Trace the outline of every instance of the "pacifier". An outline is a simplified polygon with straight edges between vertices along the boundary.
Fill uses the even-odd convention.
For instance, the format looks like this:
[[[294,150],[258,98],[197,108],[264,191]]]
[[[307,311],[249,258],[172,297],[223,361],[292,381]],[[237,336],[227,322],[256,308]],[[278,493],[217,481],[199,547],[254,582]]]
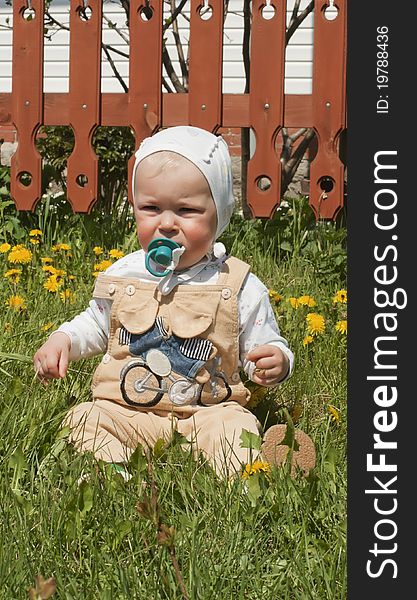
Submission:
[[[145,265],[148,271],[153,275],[159,277],[163,277],[165,276],[176,267],[176,263],[172,266],[175,254],[178,262],[179,258],[185,249],[176,242],[172,240],[164,238],[156,238],[149,244],[145,259]],[[150,258],[157,264],[168,268],[162,272],[154,270],[150,264]],[[182,248],[182,252],[178,253],[174,253],[174,251]]]

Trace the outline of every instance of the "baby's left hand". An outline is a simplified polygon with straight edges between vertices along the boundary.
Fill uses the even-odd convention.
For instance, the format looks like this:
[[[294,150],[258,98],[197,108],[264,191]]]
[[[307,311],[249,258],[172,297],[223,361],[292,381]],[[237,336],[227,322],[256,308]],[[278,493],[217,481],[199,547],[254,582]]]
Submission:
[[[262,345],[253,349],[247,354],[246,359],[255,363],[255,369],[251,379],[257,384],[265,386],[272,386],[278,384],[285,376],[289,369],[289,360],[285,353],[278,347],[271,345]]]

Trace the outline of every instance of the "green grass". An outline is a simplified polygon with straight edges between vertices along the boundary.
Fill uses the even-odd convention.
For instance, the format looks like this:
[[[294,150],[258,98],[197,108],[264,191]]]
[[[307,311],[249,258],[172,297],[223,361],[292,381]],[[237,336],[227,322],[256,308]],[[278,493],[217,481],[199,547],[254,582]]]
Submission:
[[[73,228],[67,238],[53,241],[71,243],[73,257],[64,259],[64,253],[54,253],[56,266],[77,277],[72,282],[65,278],[65,286],[76,294],[74,303],[63,303],[59,296],[42,288],[46,277],[40,269],[40,256],[51,256],[51,248],[32,248],[36,254],[30,264],[24,266],[20,282],[14,285],[2,276],[0,286],[0,399],[0,507],[0,599],[25,599],[38,574],[56,579],[55,599],[196,599],[341,600],[346,597],[346,339],[333,328],[346,306],[332,303],[336,291],[346,286],[343,278],[322,273],[310,256],[294,253],[279,260],[273,246],[266,252],[264,239],[236,226],[226,241],[233,254],[250,262],[256,275],[284,298],[274,306],[280,327],[297,357],[294,375],[281,386],[268,392],[253,409],[265,425],[285,421],[286,413],[316,441],[317,466],[309,478],[290,478],[284,469],[273,470],[269,479],[261,473],[249,479],[249,491],[239,477],[231,482],[220,481],[205,463],[193,460],[176,438],[169,447],[158,446],[148,462],[139,451],[128,467],[134,477],[127,483],[88,455],[79,455],[66,444],[59,425],[70,406],[88,399],[91,377],[98,358],[72,364],[68,377],[45,387],[35,380],[30,357],[49,335],[40,328],[50,322],[57,325],[80,311],[89,300],[94,282],[91,272],[96,258],[91,249],[99,240],[85,238],[82,228]],[[305,315],[314,311],[326,317],[326,330],[307,346],[302,345],[306,332]],[[28,309],[16,312],[4,305],[13,292],[23,295]],[[293,309],[287,298],[311,295],[318,305]],[[10,268],[6,253],[0,255],[2,274]],[[76,484],[82,471],[92,474],[82,485]],[[340,420],[331,420],[329,405],[336,407]],[[131,235],[119,248],[132,249],[134,243]]]

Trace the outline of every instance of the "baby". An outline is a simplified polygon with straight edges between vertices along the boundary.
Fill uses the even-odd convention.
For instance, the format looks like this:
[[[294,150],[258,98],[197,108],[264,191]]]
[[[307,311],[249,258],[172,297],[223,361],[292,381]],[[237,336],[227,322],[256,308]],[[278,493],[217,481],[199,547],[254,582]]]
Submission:
[[[231,161],[226,142],[220,137],[196,127],[180,126],[166,129],[143,141],[137,152],[132,181],[134,202],[133,207],[141,249],[120,259],[97,278],[92,300],[86,310],[54,332],[34,356],[34,366],[40,380],[66,376],[69,361],[105,353],[93,376],[92,401],[75,405],[64,422],[70,429],[70,440],[79,451],[92,451],[96,458],[119,465],[125,464],[138,444],[150,448],[161,438],[169,439],[175,429],[188,440],[195,453],[201,452],[218,474],[227,475],[240,471],[243,465],[256,458],[257,452],[241,447],[242,430],[260,434],[260,424],[253,413],[245,408],[250,394],[241,381],[240,367],[253,382],[265,386],[277,385],[289,376],[293,367],[293,355],[285,339],[281,336],[269,302],[268,290],[250,270],[249,265],[226,254],[223,244],[215,242],[228,225],[234,207]],[[269,460],[279,462],[283,457],[279,443],[284,436],[283,425],[269,429]],[[300,443],[308,446],[307,470],[313,466],[311,440],[301,432]],[[302,455],[302,447],[294,455]]]

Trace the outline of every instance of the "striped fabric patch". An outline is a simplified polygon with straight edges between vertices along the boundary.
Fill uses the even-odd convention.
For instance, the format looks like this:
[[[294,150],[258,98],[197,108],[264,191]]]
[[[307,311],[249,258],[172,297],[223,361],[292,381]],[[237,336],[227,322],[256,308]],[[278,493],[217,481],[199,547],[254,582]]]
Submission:
[[[213,344],[209,340],[198,338],[192,338],[184,340],[184,341],[180,347],[180,351],[187,357],[193,359],[207,361],[210,355],[213,348]]]
[[[131,333],[122,326],[120,329],[119,334],[119,345],[129,345],[130,343],[131,337]]]
[[[167,336],[168,338],[168,333],[164,326],[163,320],[162,316],[158,316],[156,319],[156,324],[159,330],[161,335],[166,338]]]

